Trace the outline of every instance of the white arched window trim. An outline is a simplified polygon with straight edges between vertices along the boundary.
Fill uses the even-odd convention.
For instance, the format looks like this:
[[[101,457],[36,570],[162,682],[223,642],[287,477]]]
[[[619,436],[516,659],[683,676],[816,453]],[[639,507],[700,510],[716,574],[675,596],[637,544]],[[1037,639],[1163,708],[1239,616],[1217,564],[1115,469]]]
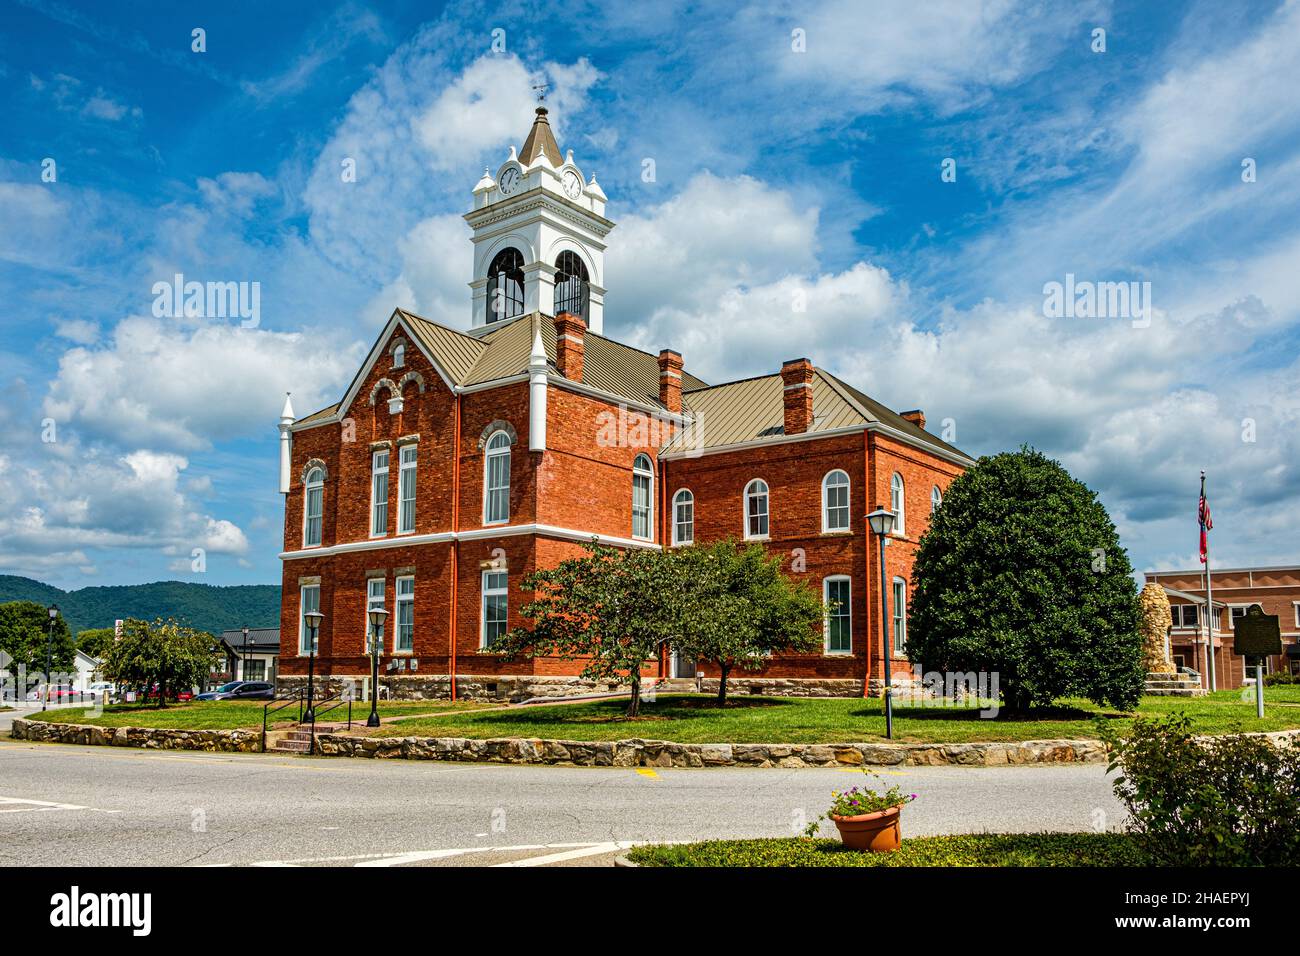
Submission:
[[[932,487],[931,498],[931,512],[932,516],[938,510],[942,503],[942,490],[936,485]]]
[[[894,472],[891,478],[891,487],[890,510],[895,514],[895,525],[892,533],[897,536],[904,536],[906,532],[905,497],[905,486],[904,481],[900,473]]]
[[[639,454],[634,461],[632,491],[632,537],[641,540],[654,540],[654,464],[647,454]]]
[[[754,478],[746,484],[743,496],[743,510],[742,514],[744,538],[748,540],[764,540],[770,538],[770,489],[766,482],[759,478]]]
[[[672,545],[688,545],[693,543],[694,521],[694,495],[689,489],[682,489],[674,494],[672,512]]]
[[[313,467],[306,474],[304,484],[303,528],[303,547],[318,547],[322,544],[323,522],[323,500],[324,470],[319,467]]]
[[[484,484],[483,521],[485,525],[506,524],[509,520],[509,506],[511,459],[511,437],[505,430],[499,430],[490,435],[485,444],[483,480]]]
[[[824,476],[822,483],[822,533],[845,532],[850,530],[850,480],[846,472],[841,469],[833,469]]]

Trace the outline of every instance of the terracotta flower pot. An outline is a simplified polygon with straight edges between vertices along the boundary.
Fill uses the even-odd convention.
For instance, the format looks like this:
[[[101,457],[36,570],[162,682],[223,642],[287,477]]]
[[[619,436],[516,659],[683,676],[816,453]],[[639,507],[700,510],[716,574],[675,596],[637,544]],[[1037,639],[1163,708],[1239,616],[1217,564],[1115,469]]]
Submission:
[[[899,849],[901,836],[900,819],[901,805],[872,813],[847,817],[830,815],[840,834],[842,842],[846,847],[856,850],[874,852],[892,852]]]

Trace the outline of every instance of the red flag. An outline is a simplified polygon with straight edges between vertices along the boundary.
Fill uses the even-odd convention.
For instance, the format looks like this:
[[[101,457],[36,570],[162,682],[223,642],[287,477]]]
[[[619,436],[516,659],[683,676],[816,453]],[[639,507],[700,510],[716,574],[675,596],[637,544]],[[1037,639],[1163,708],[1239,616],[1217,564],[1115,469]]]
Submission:
[[[1207,550],[1208,546],[1207,533],[1213,526],[1209,506],[1204,491],[1204,485],[1202,481],[1202,486],[1198,509],[1198,515],[1200,530],[1200,561],[1203,565],[1207,560]]]

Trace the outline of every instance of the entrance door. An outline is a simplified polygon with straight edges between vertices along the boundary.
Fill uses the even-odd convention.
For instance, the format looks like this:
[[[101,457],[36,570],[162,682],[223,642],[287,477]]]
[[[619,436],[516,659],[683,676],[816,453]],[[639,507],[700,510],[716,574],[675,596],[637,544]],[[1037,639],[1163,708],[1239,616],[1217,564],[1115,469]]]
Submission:
[[[679,652],[674,652],[671,659],[672,677],[677,678],[685,678],[694,679],[696,672],[696,662],[693,660],[688,660]]]

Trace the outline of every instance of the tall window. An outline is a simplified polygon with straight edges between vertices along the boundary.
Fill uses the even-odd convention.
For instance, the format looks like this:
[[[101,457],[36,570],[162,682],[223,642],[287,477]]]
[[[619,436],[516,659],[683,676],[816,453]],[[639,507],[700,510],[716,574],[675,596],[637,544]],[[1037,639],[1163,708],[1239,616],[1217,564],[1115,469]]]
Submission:
[[[834,470],[827,474],[823,481],[823,532],[846,531],[850,528],[849,509],[849,479],[846,473],[840,470]]]
[[[895,516],[895,522],[894,533],[901,536],[905,533],[905,515],[904,484],[902,476],[896,472],[891,479],[891,510]]]
[[[371,537],[383,536],[387,533],[388,515],[388,490],[389,450],[382,450],[374,452],[372,467],[372,492]]]
[[[393,349],[392,356],[392,368],[398,368],[404,366],[405,345],[399,344]]]
[[[940,507],[942,503],[942,493],[939,487],[936,485],[932,487],[931,498],[931,514],[933,515]]]
[[[510,458],[511,454],[509,435],[503,431],[497,431],[489,438],[485,450],[484,481],[485,494],[484,507],[484,524],[498,524],[508,522],[509,516]]]
[[[745,488],[745,538],[767,537],[769,533],[769,490],[767,484],[760,479],[754,479]]]
[[[506,571],[484,571],[482,577],[482,647],[489,648],[507,632],[507,616],[508,579]]]
[[[636,457],[633,468],[632,525],[632,533],[634,538],[651,539],[653,487],[653,466],[649,456],[641,454]]]
[[[322,538],[323,495],[324,470],[315,466],[307,473],[305,486],[304,524],[303,546],[317,546],[321,544]]]
[[[893,599],[892,612],[893,634],[893,652],[895,656],[901,656],[905,653],[906,633],[906,606],[907,598],[906,583],[903,579],[895,577],[893,581]]]
[[[834,576],[824,579],[824,602],[827,608],[826,629],[826,652],[833,654],[851,654],[851,582],[848,576]]]
[[[524,261],[521,253],[513,248],[507,248],[494,257],[488,271],[487,304],[487,322],[491,323],[522,315],[524,311]]]
[[[673,500],[673,545],[689,544],[693,543],[694,517],[694,499],[691,491],[684,489],[675,494]]]
[[[395,601],[397,616],[395,634],[395,650],[400,651],[413,651],[414,613],[414,576],[403,576],[395,578]]]
[[[588,295],[589,277],[585,265],[577,254],[571,251],[565,251],[559,255],[556,265],[557,269],[554,293],[556,314],[567,312],[586,318],[588,310]]]
[[[399,507],[398,534],[409,533],[415,531],[415,516],[417,461],[417,445],[409,444],[401,447],[399,455]]]
[[[307,654],[319,651],[319,633],[317,633],[314,647],[309,647],[310,630],[307,625],[306,613],[320,610],[320,585],[303,585],[300,590],[299,645],[299,654]]]
[[[367,578],[367,612],[371,610],[384,607],[385,601],[385,579],[381,577]],[[373,635],[368,613],[367,614],[365,624],[367,640],[365,652],[370,653],[370,638],[374,638],[376,647],[381,654],[384,646],[384,637],[382,624]]]

